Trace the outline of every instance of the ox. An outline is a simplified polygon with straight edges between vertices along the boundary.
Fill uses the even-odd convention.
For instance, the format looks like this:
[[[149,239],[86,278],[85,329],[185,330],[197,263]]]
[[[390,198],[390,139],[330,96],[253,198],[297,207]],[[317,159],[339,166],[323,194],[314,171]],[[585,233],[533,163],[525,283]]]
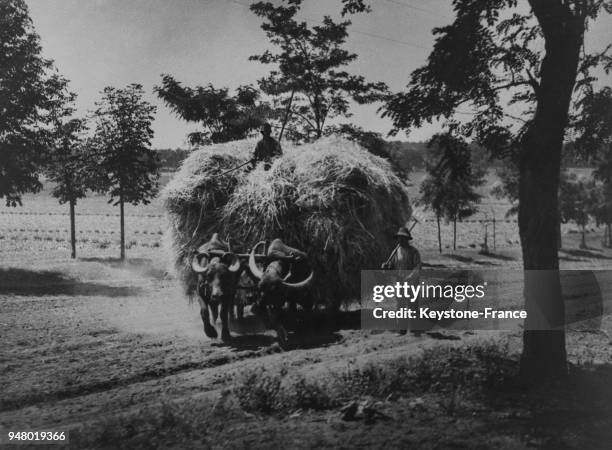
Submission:
[[[249,256],[249,269],[251,273],[258,281],[258,287],[261,295],[260,308],[267,314],[271,327],[276,330],[279,340],[282,344],[287,341],[287,334],[282,321],[283,307],[287,301],[290,307],[294,310],[297,301],[306,309],[310,309],[312,304],[307,301],[304,295],[306,288],[313,282],[314,275],[306,263],[306,253],[286,245],[279,239],[275,239],[268,248],[266,256],[267,264],[263,269],[258,266],[255,256],[256,249],[265,242],[258,243],[252,250]]]
[[[220,312],[221,320],[221,337],[224,342],[228,342],[231,338],[229,330],[229,315],[232,308],[241,266],[239,258],[229,251],[229,245],[220,240],[216,232],[210,240],[197,249],[192,260],[192,268],[198,275],[198,285],[197,289],[205,335],[215,339],[218,335],[215,325]],[[213,320],[211,325],[209,310]]]

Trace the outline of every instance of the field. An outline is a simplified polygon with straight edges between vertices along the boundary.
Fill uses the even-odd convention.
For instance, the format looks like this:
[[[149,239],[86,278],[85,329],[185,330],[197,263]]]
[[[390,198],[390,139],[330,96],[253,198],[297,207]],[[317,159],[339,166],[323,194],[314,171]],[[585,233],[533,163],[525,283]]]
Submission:
[[[0,384],[0,431],[35,430],[69,431],[72,447],[180,448],[331,447],[422,445],[429,448],[498,446],[502,448],[560,446],[572,448],[596,447],[610,438],[612,392],[602,380],[610,379],[612,320],[604,315],[600,331],[570,331],[568,345],[577,385],[593,396],[580,402],[568,394],[551,407],[519,406],[511,400],[494,403],[474,397],[461,382],[450,394],[437,384],[423,384],[421,390],[403,386],[398,393],[372,388],[397,379],[378,371],[374,378],[363,375],[368,367],[385,367],[388,362],[429,351],[432,358],[417,361],[401,375],[418,386],[438,370],[453,369],[440,357],[440,366],[426,365],[449,348],[456,348],[460,364],[475,356],[461,353],[472,346],[501,346],[506,370],[513,371],[520,346],[520,329],[507,332],[447,332],[410,336],[359,330],[359,321],[350,310],[343,313],[341,322],[294,336],[293,347],[282,352],[271,333],[249,318],[234,328],[235,340],[227,346],[205,338],[197,308],[186,300],[168,270],[162,243],[165,221],[159,200],[146,206],[126,207],[127,263],[118,262],[118,211],[102,197],[86,198],[77,207],[77,260],[69,259],[68,210],[49,196],[48,186],[41,194],[24,197],[24,207],[0,209]],[[504,218],[508,203],[487,197],[478,215],[458,225],[458,251],[451,252],[451,225],[443,225],[444,253],[438,255],[435,223],[431,216],[419,210],[420,222],[414,230],[415,244],[422,252],[424,262],[432,266],[520,269],[520,251],[515,217]],[[563,268],[611,269],[612,251],[600,248],[602,229],[589,226],[588,249],[579,250],[575,226],[564,224]],[[355,388],[355,395],[381,413],[378,420],[342,420],[341,408],[347,392],[330,387],[337,378],[363,384],[367,377],[366,389]],[[496,249],[488,256],[478,253],[484,237],[483,219],[496,218]],[[520,303],[523,292],[520,281],[507,285],[509,297]],[[413,198],[423,174],[411,174]],[[279,385],[302,394],[298,399],[285,395]],[[498,358],[494,350],[485,350],[486,358]],[[522,395],[514,391],[505,393],[510,400]],[[567,421],[552,424],[554,413]],[[491,175],[483,192],[497,181]],[[598,386],[597,395],[583,386]]]

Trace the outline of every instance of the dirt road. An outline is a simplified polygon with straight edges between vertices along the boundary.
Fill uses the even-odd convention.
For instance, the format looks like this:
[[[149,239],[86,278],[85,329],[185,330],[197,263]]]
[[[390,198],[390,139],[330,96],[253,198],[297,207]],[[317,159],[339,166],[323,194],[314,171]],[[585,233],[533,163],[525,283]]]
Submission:
[[[165,403],[199,399],[203,402],[213,402],[223,390],[230,386],[235,375],[253,367],[283,368],[298,373],[320,373],[373,359],[377,360],[415,353],[420,348],[438,343],[430,337],[399,336],[390,332],[381,333],[360,331],[358,321],[348,321],[336,330],[295,338],[295,348],[281,352],[272,333],[262,331],[254,321],[249,321],[229,346],[208,340],[202,331],[197,307],[188,303],[174,280],[165,273],[163,266],[151,258],[134,259],[124,266],[112,259],[46,261],[33,259],[0,267],[0,311],[1,357],[0,382],[3,386],[0,402],[0,425],[4,431],[44,429],[63,430],[85,429],[122,415],[130,416]],[[507,288],[516,298],[520,297],[522,286],[518,282]],[[475,337],[458,331],[455,335],[463,340]]]

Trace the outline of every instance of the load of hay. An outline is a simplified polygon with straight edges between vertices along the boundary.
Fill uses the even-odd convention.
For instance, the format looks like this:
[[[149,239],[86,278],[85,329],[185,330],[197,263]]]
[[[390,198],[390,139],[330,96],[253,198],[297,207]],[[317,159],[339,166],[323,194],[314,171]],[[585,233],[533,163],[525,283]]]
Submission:
[[[188,294],[194,294],[196,279],[190,267],[191,252],[216,232],[229,241],[233,251],[247,252],[258,242],[279,237],[287,244],[307,251],[316,275],[314,294],[318,302],[359,299],[360,270],[378,268],[392,249],[396,230],[409,219],[411,212],[405,185],[393,172],[388,161],[371,154],[354,142],[338,138],[329,138],[301,146],[284,145],[284,155],[275,161],[269,171],[264,171],[262,163],[251,171],[241,169],[228,173],[224,172],[245,162],[250,158],[255,142],[239,141],[205,147],[191,154],[162,193],[169,221],[169,227],[166,240],[172,254],[175,269]]]

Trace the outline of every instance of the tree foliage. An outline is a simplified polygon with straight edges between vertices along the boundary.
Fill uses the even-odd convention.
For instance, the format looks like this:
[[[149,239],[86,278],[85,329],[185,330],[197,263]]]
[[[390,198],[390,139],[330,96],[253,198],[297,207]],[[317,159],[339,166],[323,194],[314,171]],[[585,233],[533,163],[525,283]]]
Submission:
[[[438,213],[448,221],[461,220],[474,214],[477,210],[477,205],[483,197],[476,191],[484,182],[485,169],[481,166],[474,164],[469,146],[465,141],[449,134],[435,134],[428,144],[431,150],[430,156],[426,164],[428,176],[422,186],[422,201],[431,206],[432,210]]]
[[[575,145],[579,150],[591,156],[596,165],[594,176],[608,185],[612,185],[612,88],[605,87],[599,91],[590,91],[581,99],[582,113],[573,124],[573,131],[576,136]]]
[[[140,203],[147,204],[157,191],[157,181],[159,176],[157,155],[150,147],[154,133],[151,126],[156,107],[143,100],[144,91],[140,84],[132,84],[122,89],[106,87],[94,113],[93,118],[95,125],[94,136],[90,144],[92,149],[92,161],[98,169],[96,176],[96,190],[109,193],[112,202],[116,205],[121,201],[136,205]]]
[[[598,224],[606,224],[606,232],[603,244],[611,248],[612,244],[612,90],[609,86],[598,91],[591,90],[582,100],[582,114],[574,122],[574,132],[577,136],[575,142],[577,148],[591,157],[596,166],[592,176],[599,182],[593,216]]]
[[[162,85],[154,87],[154,91],[175,113],[185,121],[199,123],[204,127],[204,131],[191,133],[188,137],[190,144],[197,145],[226,142],[245,138],[260,127],[264,121],[273,115],[273,111],[267,103],[260,100],[260,91],[249,85],[238,87],[234,95],[230,95],[228,88],[216,88],[211,84],[194,88],[186,87],[169,75],[162,75]]]
[[[160,162],[160,170],[166,170],[173,171],[179,168],[183,160],[185,160],[191,152],[190,150],[178,148],[174,149],[166,148],[168,149],[156,149],[157,155]]]
[[[606,2],[585,0],[549,2],[534,0],[528,2],[533,11],[527,14],[520,13],[519,0],[453,0],[456,18],[452,24],[433,29],[436,40],[426,65],[413,72],[406,91],[394,94],[382,110],[383,116],[393,119],[395,133],[436,120],[443,120],[452,129],[474,140],[500,157],[517,154],[523,138],[531,123],[541,96],[542,64],[545,54],[541,49],[543,40],[556,40],[564,34],[555,18],[562,15],[564,20],[579,23],[595,17],[603,7],[609,7]],[[602,52],[582,55],[576,82],[576,95],[581,96],[588,92],[594,80],[593,69],[597,67],[610,68],[609,48]],[[456,114],[460,107],[472,109],[473,119],[462,122]],[[582,104],[576,100],[577,108]],[[520,112],[511,114],[510,110]],[[575,37],[582,40],[582,35]]]
[[[0,198],[5,198],[7,206],[15,206],[21,203],[21,194],[28,192],[37,192],[42,188],[38,175],[44,163],[49,137],[47,126],[52,108],[56,108],[58,99],[67,84],[66,80],[52,71],[53,62],[42,57],[40,40],[34,29],[27,6],[23,0],[2,0],[0,4]]]
[[[505,198],[512,204],[506,213],[506,218],[518,213],[519,180],[519,173],[517,165],[510,162],[495,171],[500,181],[493,186],[491,193],[493,195],[498,199]]]
[[[277,53],[269,50],[259,55],[253,55],[249,59],[274,66],[269,75],[259,81],[260,88],[266,94],[279,99],[278,109],[289,111],[293,126],[288,129],[294,140],[308,140],[321,137],[329,120],[339,116],[348,117],[350,113],[350,102],[354,101],[360,104],[370,103],[384,99],[388,88],[381,82],[373,83],[367,82],[363,76],[351,74],[344,68],[356,59],[357,55],[348,51],[344,48],[351,22],[347,20],[336,22],[326,15],[319,25],[310,26],[304,21],[298,20],[297,16],[301,8],[302,0],[289,0],[278,6],[268,2],[259,2],[251,4],[251,10],[263,20],[262,28],[273,45],[278,49]],[[360,12],[361,6],[345,1],[344,9],[346,13]]]
[[[78,199],[84,198],[91,180],[91,166],[85,144],[86,121],[84,119],[74,118],[74,102],[76,95],[72,93],[65,93],[65,103],[62,107],[55,109],[51,123],[50,145],[49,152],[45,167],[46,178],[53,183],[52,195],[58,199],[60,203],[76,203]]]
[[[474,214],[482,197],[476,190],[484,183],[485,168],[474,163],[469,146],[465,141],[450,134],[436,134],[428,144],[431,149],[431,155],[426,165],[427,175],[420,188],[421,202],[427,208],[433,211],[438,219],[443,218],[448,222],[453,222],[456,231],[456,223]],[[453,242],[456,247],[456,235]]]
[[[565,172],[562,176],[563,179],[560,185],[560,192],[559,211],[561,221],[565,223],[569,222],[573,222],[580,228],[582,233],[581,248],[586,248],[585,233],[590,217],[598,214],[598,210],[601,206],[600,191],[594,181],[580,178],[574,173]]]

